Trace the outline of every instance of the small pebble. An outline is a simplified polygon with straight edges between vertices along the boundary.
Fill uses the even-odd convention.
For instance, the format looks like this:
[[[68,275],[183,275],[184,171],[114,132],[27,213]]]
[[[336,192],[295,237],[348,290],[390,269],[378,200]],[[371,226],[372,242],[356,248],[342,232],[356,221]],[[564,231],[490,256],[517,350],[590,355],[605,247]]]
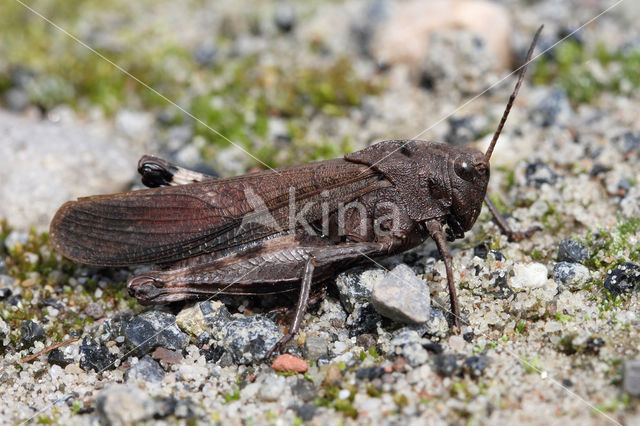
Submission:
[[[378,324],[383,321],[383,317],[377,312],[372,303],[368,302],[356,308],[351,315],[352,320],[352,324],[349,331],[349,337],[358,336],[362,334],[369,334],[376,333]]]
[[[156,411],[156,404],[153,400],[150,394],[132,386],[119,384],[114,384],[103,389],[96,398],[96,404],[97,412],[106,424],[113,425],[123,425],[136,423],[152,419]]]
[[[93,370],[97,372],[101,372],[108,369],[114,369],[116,357],[113,355],[105,345],[94,340],[85,338],[80,347],[80,354],[81,358],[80,363],[81,368],[86,371]]]
[[[556,183],[558,179],[558,175],[545,163],[536,162],[527,164],[525,172],[525,177],[528,185],[536,188],[540,188],[543,184],[547,184],[552,185]]]
[[[155,359],[166,362],[168,364],[180,364],[184,357],[180,351],[175,351],[162,347],[158,347],[153,351],[152,356]]]
[[[640,358],[635,360],[627,360],[624,362],[623,375],[623,390],[632,396],[640,396]]]
[[[332,363],[327,370],[323,383],[329,385],[339,385],[342,381],[342,373],[338,366]]]
[[[36,341],[44,342],[46,339],[45,331],[41,325],[35,322],[30,320],[22,321],[21,327],[21,331],[20,346],[23,348],[29,348],[33,346]]]
[[[50,351],[47,357],[47,360],[49,364],[60,366],[61,368],[65,368],[69,364],[73,363],[73,359],[69,358],[66,358],[61,350],[56,348]]]
[[[328,352],[329,340],[328,335],[324,334],[314,334],[308,335],[305,341],[304,345],[304,349],[305,357],[315,361],[321,357],[326,356]]]
[[[85,314],[93,318],[94,319],[99,319],[103,317],[104,317],[104,309],[101,303],[97,302],[93,302],[88,305],[87,306],[84,311]]]
[[[571,289],[579,290],[581,286],[587,283],[591,277],[588,268],[582,265],[577,263],[559,262],[554,265],[553,274],[554,281],[567,285]]]
[[[148,353],[154,348],[160,346],[175,350],[185,348],[188,342],[188,336],[177,327],[175,316],[165,312],[152,310],[143,313],[133,318],[126,326],[124,333],[127,340],[139,353]]]
[[[379,366],[374,366],[368,367],[358,369],[355,374],[357,379],[362,380],[371,380],[375,378],[380,377],[384,374],[384,369]]]
[[[531,263],[527,264],[519,263],[514,266],[514,276],[511,280],[511,287],[518,289],[533,289],[542,287],[546,284],[547,278],[547,270],[545,265],[538,263]]]
[[[258,315],[234,320],[228,323],[226,327],[223,345],[226,351],[230,353],[235,361],[240,364],[249,364],[263,359],[267,353],[280,339],[282,335],[278,326],[271,320],[263,316]]]
[[[275,371],[284,372],[290,372],[303,373],[308,370],[308,366],[305,360],[299,358],[289,354],[281,354],[274,360],[271,366]]]
[[[142,358],[134,365],[125,371],[125,375],[124,376],[126,381],[141,379],[150,382],[160,382],[164,377],[165,373],[161,366],[148,355],[147,355]]]
[[[582,263],[589,258],[589,251],[587,247],[583,244],[577,241],[573,240],[562,240],[559,245],[557,254],[557,258],[558,262]]]
[[[431,308],[430,303],[430,293],[429,288],[424,281],[417,277],[411,268],[404,264],[400,264],[388,273],[384,279],[374,285],[372,295],[372,302],[375,309],[382,315],[399,322],[420,324],[429,321]]]
[[[263,382],[259,390],[259,397],[264,401],[276,401],[283,395],[285,388],[285,378],[280,376],[274,376],[270,375],[265,377]]]
[[[489,364],[489,358],[483,355],[475,355],[469,357],[464,360],[463,366],[469,373],[472,377],[476,378],[481,376],[486,368]]]
[[[630,262],[626,262],[618,268],[612,271],[608,271],[605,279],[604,286],[609,292],[615,295],[632,292],[640,285],[640,266]]]
[[[452,375],[457,371],[458,367],[457,356],[453,354],[439,354],[434,357],[434,367],[437,373],[444,377],[448,377]]]
[[[304,379],[297,379],[291,387],[292,393],[296,396],[301,400],[307,402],[311,401],[315,399],[317,395],[317,390],[313,383],[308,380]]]

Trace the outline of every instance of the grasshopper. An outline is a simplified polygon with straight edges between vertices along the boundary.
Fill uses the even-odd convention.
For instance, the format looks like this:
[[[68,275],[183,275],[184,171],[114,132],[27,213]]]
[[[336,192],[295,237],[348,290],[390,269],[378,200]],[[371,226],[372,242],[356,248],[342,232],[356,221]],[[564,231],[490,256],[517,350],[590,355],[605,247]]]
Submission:
[[[221,179],[179,167],[155,157],[143,156],[137,166],[143,182],[149,189],[83,198],[63,204],[51,222],[50,238],[53,245],[64,257],[86,264],[110,267],[155,264],[157,268],[127,280],[128,292],[144,305],[207,298],[217,295],[262,295],[298,291],[299,295],[294,319],[288,332],[270,352],[281,349],[298,331],[308,303],[312,283],[322,281],[362,260],[401,252],[417,246],[429,237],[434,240],[445,265],[454,327],[459,331],[460,313],[452,270],[452,258],[446,243],[462,237],[473,226],[485,202],[501,230],[512,240],[527,238],[539,228],[518,232],[512,231],[487,196],[490,158],[521,85],[541,28],[536,33],[514,89],[487,151],[417,140],[393,140],[381,142],[340,158]]]

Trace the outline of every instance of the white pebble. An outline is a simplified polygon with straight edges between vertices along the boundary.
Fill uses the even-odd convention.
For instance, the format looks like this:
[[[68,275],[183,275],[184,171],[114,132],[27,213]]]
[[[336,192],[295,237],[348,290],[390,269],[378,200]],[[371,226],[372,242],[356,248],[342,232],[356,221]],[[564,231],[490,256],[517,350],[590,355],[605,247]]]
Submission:
[[[543,264],[537,263],[523,264],[519,263],[514,266],[514,272],[515,274],[510,283],[513,288],[518,289],[533,289],[543,287],[547,281],[547,269]]]

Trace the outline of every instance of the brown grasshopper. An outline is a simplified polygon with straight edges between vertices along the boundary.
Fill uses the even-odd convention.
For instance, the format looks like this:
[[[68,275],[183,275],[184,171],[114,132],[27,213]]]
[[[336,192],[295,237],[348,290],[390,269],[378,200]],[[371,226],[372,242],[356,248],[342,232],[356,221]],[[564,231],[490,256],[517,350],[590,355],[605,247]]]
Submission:
[[[454,324],[459,329],[460,316],[451,264],[452,258],[445,241],[445,230],[450,241],[460,238],[475,224],[484,200],[501,229],[512,241],[528,237],[538,228],[522,232],[513,232],[486,195],[489,173],[489,160],[522,82],[542,26],[535,36],[513,92],[487,151],[417,140],[385,141],[337,159],[219,179],[175,166],[158,158],[147,156],[141,158],[138,168],[147,189],[111,195],[89,197],[66,203],[58,210],[50,225],[50,238],[55,248],[66,257],[85,264],[114,267],[156,263],[158,269],[130,278],[127,283],[128,292],[145,305],[206,298],[216,295],[265,295],[299,290],[296,314],[289,331],[273,349],[281,349],[297,332],[307,307],[312,282],[324,280],[360,260],[401,252],[416,246],[429,237],[434,240],[445,264]]]

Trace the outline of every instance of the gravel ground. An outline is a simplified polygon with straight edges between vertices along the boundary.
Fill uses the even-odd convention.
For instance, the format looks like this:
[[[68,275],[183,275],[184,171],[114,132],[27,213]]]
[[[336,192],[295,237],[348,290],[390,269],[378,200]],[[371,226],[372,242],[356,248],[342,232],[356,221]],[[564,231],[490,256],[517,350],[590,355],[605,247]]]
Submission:
[[[60,16],[61,25],[143,78],[193,114],[192,118],[158,98],[146,100],[147,90],[129,77],[123,84],[107,79],[105,60],[65,81],[65,48],[92,56],[80,46],[56,41],[57,31],[47,26],[53,45],[38,62],[13,51],[11,44],[1,43],[0,84],[3,102],[1,139],[14,148],[2,151],[0,194],[12,194],[0,230],[0,417],[2,423],[85,424],[497,424],[640,424],[640,299],[640,100],[636,90],[640,84],[640,6],[626,0],[568,38],[563,38],[615,3],[611,1],[369,2],[210,2],[114,2],[111,8],[87,2],[68,16]],[[41,205],[42,181],[66,186],[47,198],[93,194],[95,182],[109,181],[110,164],[136,166],[130,151],[156,153],[180,164],[228,177],[261,164],[208,131],[200,119],[270,165],[279,166],[312,159],[332,158],[386,139],[418,138],[486,148],[515,82],[513,75],[495,85],[521,61],[538,25],[545,24],[537,52],[561,43],[535,60],[491,160],[490,195],[515,229],[542,228],[529,239],[510,243],[485,210],[466,237],[450,244],[463,321],[461,334],[452,333],[445,319],[449,303],[444,266],[431,240],[411,251],[345,271],[317,290],[298,336],[287,346],[281,367],[261,361],[267,350],[282,336],[290,320],[278,307],[296,305],[292,297],[230,298],[150,308],[141,306],[126,294],[125,279],[148,268],[108,269],[72,264],[53,251],[43,230],[54,211],[37,212],[30,221],[11,216]],[[115,88],[96,91],[77,82],[90,72]],[[99,138],[80,150],[81,132],[100,128]],[[40,18],[24,11],[32,35],[38,33]],[[56,21],[47,1],[32,6]],[[81,163],[99,175],[88,180]],[[72,135],[79,148],[72,148],[65,135]],[[7,182],[21,182],[13,193]],[[25,161],[25,146],[34,161]]]

